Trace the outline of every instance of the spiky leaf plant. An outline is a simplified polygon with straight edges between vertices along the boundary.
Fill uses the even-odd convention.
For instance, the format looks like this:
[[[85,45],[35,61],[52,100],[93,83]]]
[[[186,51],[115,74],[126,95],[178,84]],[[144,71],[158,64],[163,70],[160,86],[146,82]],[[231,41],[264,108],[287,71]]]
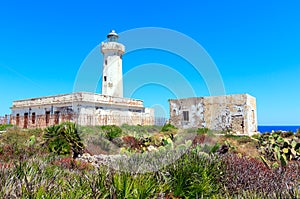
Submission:
[[[59,155],[65,155],[73,153],[73,157],[76,157],[83,152],[84,146],[80,138],[78,130],[75,124],[71,122],[66,122],[61,124],[51,126],[45,129],[44,140],[45,138],[45,143],[48,147],[49,151]]]

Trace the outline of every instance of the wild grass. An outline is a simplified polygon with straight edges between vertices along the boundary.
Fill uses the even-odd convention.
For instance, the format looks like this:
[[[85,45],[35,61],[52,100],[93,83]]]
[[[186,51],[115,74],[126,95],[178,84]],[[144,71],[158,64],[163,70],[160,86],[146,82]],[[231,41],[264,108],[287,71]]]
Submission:
[[[186,137],[183,136],[184,132],[176,132],[173,150],[182,152],[177,156],[166,148],[170,145],[160,146],[158,150],[150,153],[132,153],[128,159],[123,159],[119,168],[125,164],[132,169],[119,169],[109,164],[105,165],[100,164],[98,168],[94,167],[89,163],[74,159],[69,155],[61,156],[49,153],[43,139],[44,132],[40,129],[24,131],[16,128],[12,128],[0,137],[1,148],[0,153],[0,198],[171,198],[299,198],[300,163],[296,161],[290,163],[285,167],[269,168],[258,159],[253,157],[249,158],[242,153],[237,153],[239,145],[248,146],[254,143],[252,139],[247,137],[223,137],[224,141],[215,135],[208,136],[205,132],[196,133],[196,143],[191,141],[187,145]],[[96,138],[95,147],[99,145],[98,141],[104,142],[105,134],[101,127],[95,127],[95,132],[89,127],[84,127],[79,133],[86,136],[90,133],[91,138]],[[220,146],[226,141],[231,142],[233,149],[228,154],[222,155],[216,153],[216,146]],[[121,135],[137,141],[140,139],[125,131],[141,129],[142,127],[124,126]],[[157,166],[146,172],[137,172],[143,165],[136,161],[141,159],[146,166]],[[150,135],[158,133],[166,135],[155,127],[145,127],[153,130]],[[106,139],[109,143],[116,142],[115,138],[110,141]],[[176,146],[176,142],[181,143]]]

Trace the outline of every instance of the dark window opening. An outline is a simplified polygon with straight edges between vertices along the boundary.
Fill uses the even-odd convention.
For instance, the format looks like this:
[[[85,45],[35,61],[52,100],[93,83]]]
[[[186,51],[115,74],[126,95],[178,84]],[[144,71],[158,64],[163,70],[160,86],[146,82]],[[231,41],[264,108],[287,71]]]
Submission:
[[[19,114],[16,114],[16,123],[17,127],[19,124],[20,118]]]
[[[185,121],[189,121],[189,111],[183,111],[183,120]]]
[[[176,113],[176,109],[173,109],[173,114],[175,117]]]
[[[134,112],[140,112],[138,113],[142,112],[142,110],[130,109],[128,109],[129,111]]]
[[[107,80],[107,76],[104,76],[104,80],[106,83]]]
[[[120,55],[120,59],[122,59],[122,55]]]
[[[24,113],[24,123],[23,128],[27,128],[28,126],[28,113]]]
[[[107,65],[107,60],[105,60],[105,65]]]
[[[55,111],[54,116],[54,124],[59,124],[59,111]]]
[[[35,124],[36,116],[34,111],[32,114],[31,121],[32,119],[32,124]]]
[[[46,111],[46,116],[45,121],[46,119],[46,125],[48,125],[50,121],[50,111]]]

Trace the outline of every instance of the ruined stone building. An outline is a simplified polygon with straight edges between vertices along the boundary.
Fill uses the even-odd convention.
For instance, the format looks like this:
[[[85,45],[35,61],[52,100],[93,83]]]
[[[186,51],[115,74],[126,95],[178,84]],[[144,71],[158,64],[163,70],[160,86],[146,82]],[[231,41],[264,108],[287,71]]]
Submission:
[[[80,92],[68,94],[51,96],[26,99],[14,101],[11,108],[12,112],[11,117],[11,123],[22,128],[29,128],[44,127],[55,124],[58,124],[64,121],[73,121],[80,125],[120,125],[124,124],[135,125],[154,125],[154,110],[150,108],[145,108],[142,100],[131,99],[123,97],[122,61],[122,56],[125,51],[125,46],[122,44],[117,42],[118,38],[118,34],[112,31],[107,35],[108,41],[101,44],[101,51],[104,57],[103,65],[102,88],[102,94],[84,92]]]
[[[255,98],[247,94],[237,94],[233,95],[217,96],[202,97],[179,99],[169,99],[170,113],[170,123],[178,127],[183,128],[202,128],[204,127],[215,130],[226,130],[230,129],[235,132],[239,134],[247,134],[249,135],[254,132],[257,132],[257,123],[256,102]]]

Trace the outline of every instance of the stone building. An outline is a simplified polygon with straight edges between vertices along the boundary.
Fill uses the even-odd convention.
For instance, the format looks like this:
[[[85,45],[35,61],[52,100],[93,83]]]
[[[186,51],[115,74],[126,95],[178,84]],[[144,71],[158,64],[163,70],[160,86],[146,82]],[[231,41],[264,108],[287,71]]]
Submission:
[[[204,127],[215,130],[225,130],[230,129],[238,134],[246,134],[250,135],[254,132],[257,132],[257,123],[256,102],[255,98],[247,94],[237,94],[233,95],[217,96],[202,97],[179,99],[169,99],[170,113],[170,123],[178,127],[183,128],[200,128]]]
[[[107,35],[108,41],[101,44],[101,51],[104,57],[103,65],[102,88],[102,94],[83,92],[78,92],[69,94],[41,97],[14,101],[11,108],[12,112],[11,117],[11,123],[22,128],[41,128],[66,121],[73,121],[80,125],[120,125],[124,124],[135,125],[154,125],[154,110],[150,108],[144,108],[142,100],[123,98],[122,62],[122,56],[125,51],[125,46],[117,42],[118,38],[118,34],[114,31],[112,31]]]

